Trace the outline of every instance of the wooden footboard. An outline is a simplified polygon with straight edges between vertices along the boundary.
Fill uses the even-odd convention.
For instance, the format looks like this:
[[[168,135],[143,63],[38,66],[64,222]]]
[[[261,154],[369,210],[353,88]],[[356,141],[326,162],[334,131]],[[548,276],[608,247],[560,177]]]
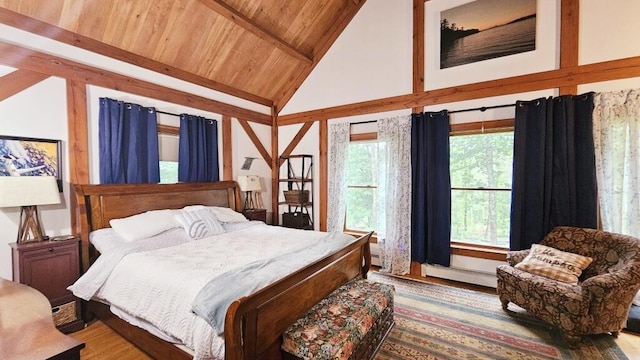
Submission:
[[[253,294],[234,301],[227,310],[225,322],[225,351],[227,360],[253,359],[280,359],[279,347],[281,334],[297,319],[318,302],[334,290],[355,277],[365,278],[370,266],[369,233],[347,247],[308,266],[296,273],[290,275]]]
[[[224,335],[226,359],[277,359],[281,357],[279,349],[281,333],[307,310],[335,289],[355,277],[365,277],[370,268],[370,254],[369,241],[371,234],[366,234],[348,246],[309,265],[298,272],[289,275],[255,293],[232,302],[226,314]],[[75,228],[82,240],[82,263],[85,271],[97,256],[89,241],[89,232],[109,226],[109,220],[128,216],[145,211],[169,208],[177,209],[187,205],[199,204],[229,207],[240,211],[239,189],[233,180],[214,183],[181,184],[99,185],[78,185],[74,187],[78,208]],[[110,313],[105,305],[91,302],[88,310],[131,342],[155,358],[187,359],[192,358],[189,354],[141,329],[129,324]]]

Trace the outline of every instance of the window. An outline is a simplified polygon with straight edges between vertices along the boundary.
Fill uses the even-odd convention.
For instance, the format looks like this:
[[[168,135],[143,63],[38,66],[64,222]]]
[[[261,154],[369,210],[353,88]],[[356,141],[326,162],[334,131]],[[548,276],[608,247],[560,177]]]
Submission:
[[[450,164],[452,195],[452,227],[451,242],[455,242],[504,248],[508,248],[509,244],[511,189],[513,150],[513,131],[460,135],[453,133],[450,139]]]
[[[348,152],[347,175],[347,197],[345,230],[360,231],[369,231],[377,228],[377,175],[378,153],[380,144],[375,140],[377,133],[371,133],[363,138],[367,140],[350,141]]]
[[[178,147],[179,141],[178,130],[168,126],[159,127],[158,141],[159,147],[159,151],[160,183],[174,183],[178,182]]]

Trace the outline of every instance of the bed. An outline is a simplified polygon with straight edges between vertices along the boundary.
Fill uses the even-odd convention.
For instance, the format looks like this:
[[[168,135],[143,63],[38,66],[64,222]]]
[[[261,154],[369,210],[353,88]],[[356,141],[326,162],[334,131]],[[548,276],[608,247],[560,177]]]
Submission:
[[[224,315],[224,351],[226,359],[280,359],[280,339],[282,332],[308,309],[341,285],[356,277],[366,277],[370,264],[369,236],[364,236],[336,250],[250,294],[233,300]],[[88,240],[92,231],[109,227],[109,220],[123,218],[150,210],[167,209],[180,209],[189,205],[200,205],[226,207],[239,211],[241,206],[238,185],[232,180],[210,183],[148,184],[106,185],[74,185],[76,205],[75,228],[82,240],[82,266],[85,273],[100,255]],[[190,359],[193,355],[179,347],[123,320],[111,313],[108,306],[97,301],[88,301],[84,312],[86,317],[97,317],[128,340],[155,358],[170,359]]]

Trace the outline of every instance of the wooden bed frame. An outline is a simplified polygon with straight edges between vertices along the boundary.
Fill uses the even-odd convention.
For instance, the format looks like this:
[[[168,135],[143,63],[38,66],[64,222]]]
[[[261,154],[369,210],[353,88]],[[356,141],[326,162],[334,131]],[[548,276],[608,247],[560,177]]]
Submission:
[[[235,300],[227,310],[224,329],[225,347],[225,358],[230,360],[265,359],[281,359],[279,346],[282,332],[306,311],[332,291],[353,278],[366,276],[370,266],[369,233],[350,245],[307,266],[248,296]],[[232,180],[210,183],[95,185],[74,185],[77,204],[76,229],[82,240],[82,267],[85,272],[99,254],[89,242],[89,232],[109,226],[109,220],[128,216],[150,210],[165,209],[179,209],[187,205],[197,204],[228,207],[240,212],[241,206],[238,184]],[[191,359],[191,355],[172,344],[162,340],[139,328],[131,325],[112,314],[106,305],[91,300],[87,305],[86,314],[97,317],[124,337],[154,358],[171,359]]]

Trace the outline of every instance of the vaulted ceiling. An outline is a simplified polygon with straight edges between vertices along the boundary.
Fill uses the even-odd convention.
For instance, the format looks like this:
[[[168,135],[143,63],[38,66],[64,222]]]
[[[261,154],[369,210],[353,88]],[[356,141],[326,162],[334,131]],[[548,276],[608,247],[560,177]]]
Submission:
[[[0,22],[66,43],[264,105],[273,106],[279,112],[295,92],[366,0],[288,0],[17,0],[0,0]]]

